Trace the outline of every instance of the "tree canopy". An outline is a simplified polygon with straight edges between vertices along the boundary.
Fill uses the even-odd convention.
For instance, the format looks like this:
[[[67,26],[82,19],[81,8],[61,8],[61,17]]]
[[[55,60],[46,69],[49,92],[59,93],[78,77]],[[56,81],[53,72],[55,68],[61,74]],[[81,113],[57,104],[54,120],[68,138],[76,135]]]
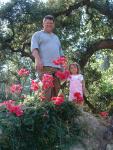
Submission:
[[[113,32],[112,31],[113,6],[112,1],[108,0],[97,1],[83,0],[78,0],[80,1],[74,0],[69,1],[67,0],[57,0],[53,1],[49,0],[45,3],[35,0],[36,1],[28,0],[30,1],[21,0],[23,1],[17,0],[12,0],[11,2],[1,6],[0,11],[0,25],[1,23],[0,30],[0,48],[1,52],[0,57],[2,60],[11,54],[17,53],[21,57],[28,57],[33,60],[30,50],[30,40],[33,33],[38,30],[42,29],[42,21],[43,17],[47,14],[51,14],[55,16],[56,20],[56,29],[55,31],[59,36],[62,42],[63,49],[65,50],[66,54],[73,54],[74,60],[77,56],[76,53],[80,53],[81,57],[79,57],[80,66],[84,67],[91,56],[97,51],[103,49],[113,49],[113,45],[112,36]]]
[[[48,14],[52,14],[55,18],[56,22],[56,27],[55,32],[60,38],[65,55],[69,58],[70,61],[77,61],[80,65],[83,70],[86,66],[86,71],[89,70],[89,72],[93,74],[93,70],[91,70],[90,65],[93,62],[97,61],[97,58],[101,55],[104,61],[104,56],[112,58],[113,42],[113,0],[49,0],[45,2],[37,0],[11,0],[11,2],[1,5],[0,10],[0,65],[1,69],[0,74],[1,78],[0,81],[2,82],[7,79],[13,75],[15,76],[14,72],[15,68],[18,68],[25,65],[32,68],[33,62],[34,60],[31,54],[30,45],[31,37],[34,32],[41,30],[42,26],[42,20],[44,16]],[[96,68],[97,77],[101,78],[100,74]],[[92,76],[89,76],[91,80],[87,83],[95,81],[91,79]],[[6,70],[8,70],[7,75]]]

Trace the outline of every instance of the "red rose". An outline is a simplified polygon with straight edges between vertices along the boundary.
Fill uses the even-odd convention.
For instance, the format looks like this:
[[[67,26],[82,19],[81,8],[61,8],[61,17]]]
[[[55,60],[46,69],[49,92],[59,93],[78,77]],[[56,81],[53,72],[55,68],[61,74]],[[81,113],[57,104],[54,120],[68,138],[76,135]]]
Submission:
[[[12,84],[12,86],[10,88],[11,93],[13,93],[20,94],[22,90],[22,88],[21,84]]]
[[[77,93],[74,93],[75,102],[79,104],[83,103],[83,97],[79,92],[75,92]]]
[[[56,97],[52,97],[51,100],[52,100],[54,104],[59,106],[60,105],[64,102],[64,97],[62,96],[58,96]]]
[[[23,115],[23,111],[21,107],[21,105],[15,105],[15,101],[13,100],[7,100],[9,101],[5,101],[4,100],[3,105],[5,105],[7,110],[11,113],[14,113],[17,117],[18,115],[18,117]]]
[[[43,89],[45,89],[43,90],[47,89],[51,87],[54,87],[53,83],[53,79],[54,80],[52,75],[46,74],[44,74],[42,78]]]
[[[64,56],[59,57],[57,60],[55,60],[52,62],[56,65],[60,65],[64,67],[65,69],[67,66],[67,58]]]
[[[70,72],[68,70],[62,71],[61,71],[60,70],[56,72],[55,75],[62,80],[66,80],[70,75]]]
[[[108,112],[100,112],[99,115],[104,118],[108,117]]]
[[[30,73],[27,69],[23,68],[19,70],[18,73],[19,76],[28,76]]]
[[[39,88],[38,82],[36,82],[33,80],[32,79],[31,86],[31,90],[33,91],[37,91]]]

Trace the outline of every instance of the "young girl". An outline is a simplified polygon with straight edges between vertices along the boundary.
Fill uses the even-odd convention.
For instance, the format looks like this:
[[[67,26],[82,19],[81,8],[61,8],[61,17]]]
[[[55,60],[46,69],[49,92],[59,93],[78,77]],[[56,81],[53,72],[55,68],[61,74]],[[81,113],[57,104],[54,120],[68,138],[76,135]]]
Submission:
[[[70,76],[69,80],[70,84],[69,89],[69,101],[75,101],[75,102],[80,104],[83,103],[83,99],[84,101],[83,97],[85,94],[85,83],[83,77],[82,73],[81,75],[80,72],[80,68],[78,64],[77,63],[73,63],[69,65]]]

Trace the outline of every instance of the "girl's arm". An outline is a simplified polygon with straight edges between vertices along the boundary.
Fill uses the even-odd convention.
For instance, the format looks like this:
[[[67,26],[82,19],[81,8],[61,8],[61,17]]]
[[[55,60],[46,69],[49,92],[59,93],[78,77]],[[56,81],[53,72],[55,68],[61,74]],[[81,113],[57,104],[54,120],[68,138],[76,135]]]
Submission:
[[[86,91],[85,82],[86,81],[82,80],[82,85],[83,91],[83,95],[86,96]]]

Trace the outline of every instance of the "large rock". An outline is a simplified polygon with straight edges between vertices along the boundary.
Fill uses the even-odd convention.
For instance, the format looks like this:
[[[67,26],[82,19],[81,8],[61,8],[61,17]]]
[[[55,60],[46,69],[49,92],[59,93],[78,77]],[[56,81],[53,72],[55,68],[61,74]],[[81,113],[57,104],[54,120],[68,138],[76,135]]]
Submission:
[[[113,144],[107,144],[106,150],[113,150]]]
[[[83,135],[83,137],[78,145],[76,145],[69,150],[112,150],[108,147],[111,147],[111,145],[108,145],[113,139],[111,135],[110,134],[110,138],[108,134],[107,136],[108,130],[108,129],[106,121],[96,117],[92,114],[87,112],[82,111],[82,115],[78,118],[80,119],[75,119],[75,121],[77,121],[81,122],[79,123],[84,125],[84,129],[87,135],[85,138]],[[106,133],[106,138],[104,138],[104,137]],[[113,150],[113,148],[111,149]]]

